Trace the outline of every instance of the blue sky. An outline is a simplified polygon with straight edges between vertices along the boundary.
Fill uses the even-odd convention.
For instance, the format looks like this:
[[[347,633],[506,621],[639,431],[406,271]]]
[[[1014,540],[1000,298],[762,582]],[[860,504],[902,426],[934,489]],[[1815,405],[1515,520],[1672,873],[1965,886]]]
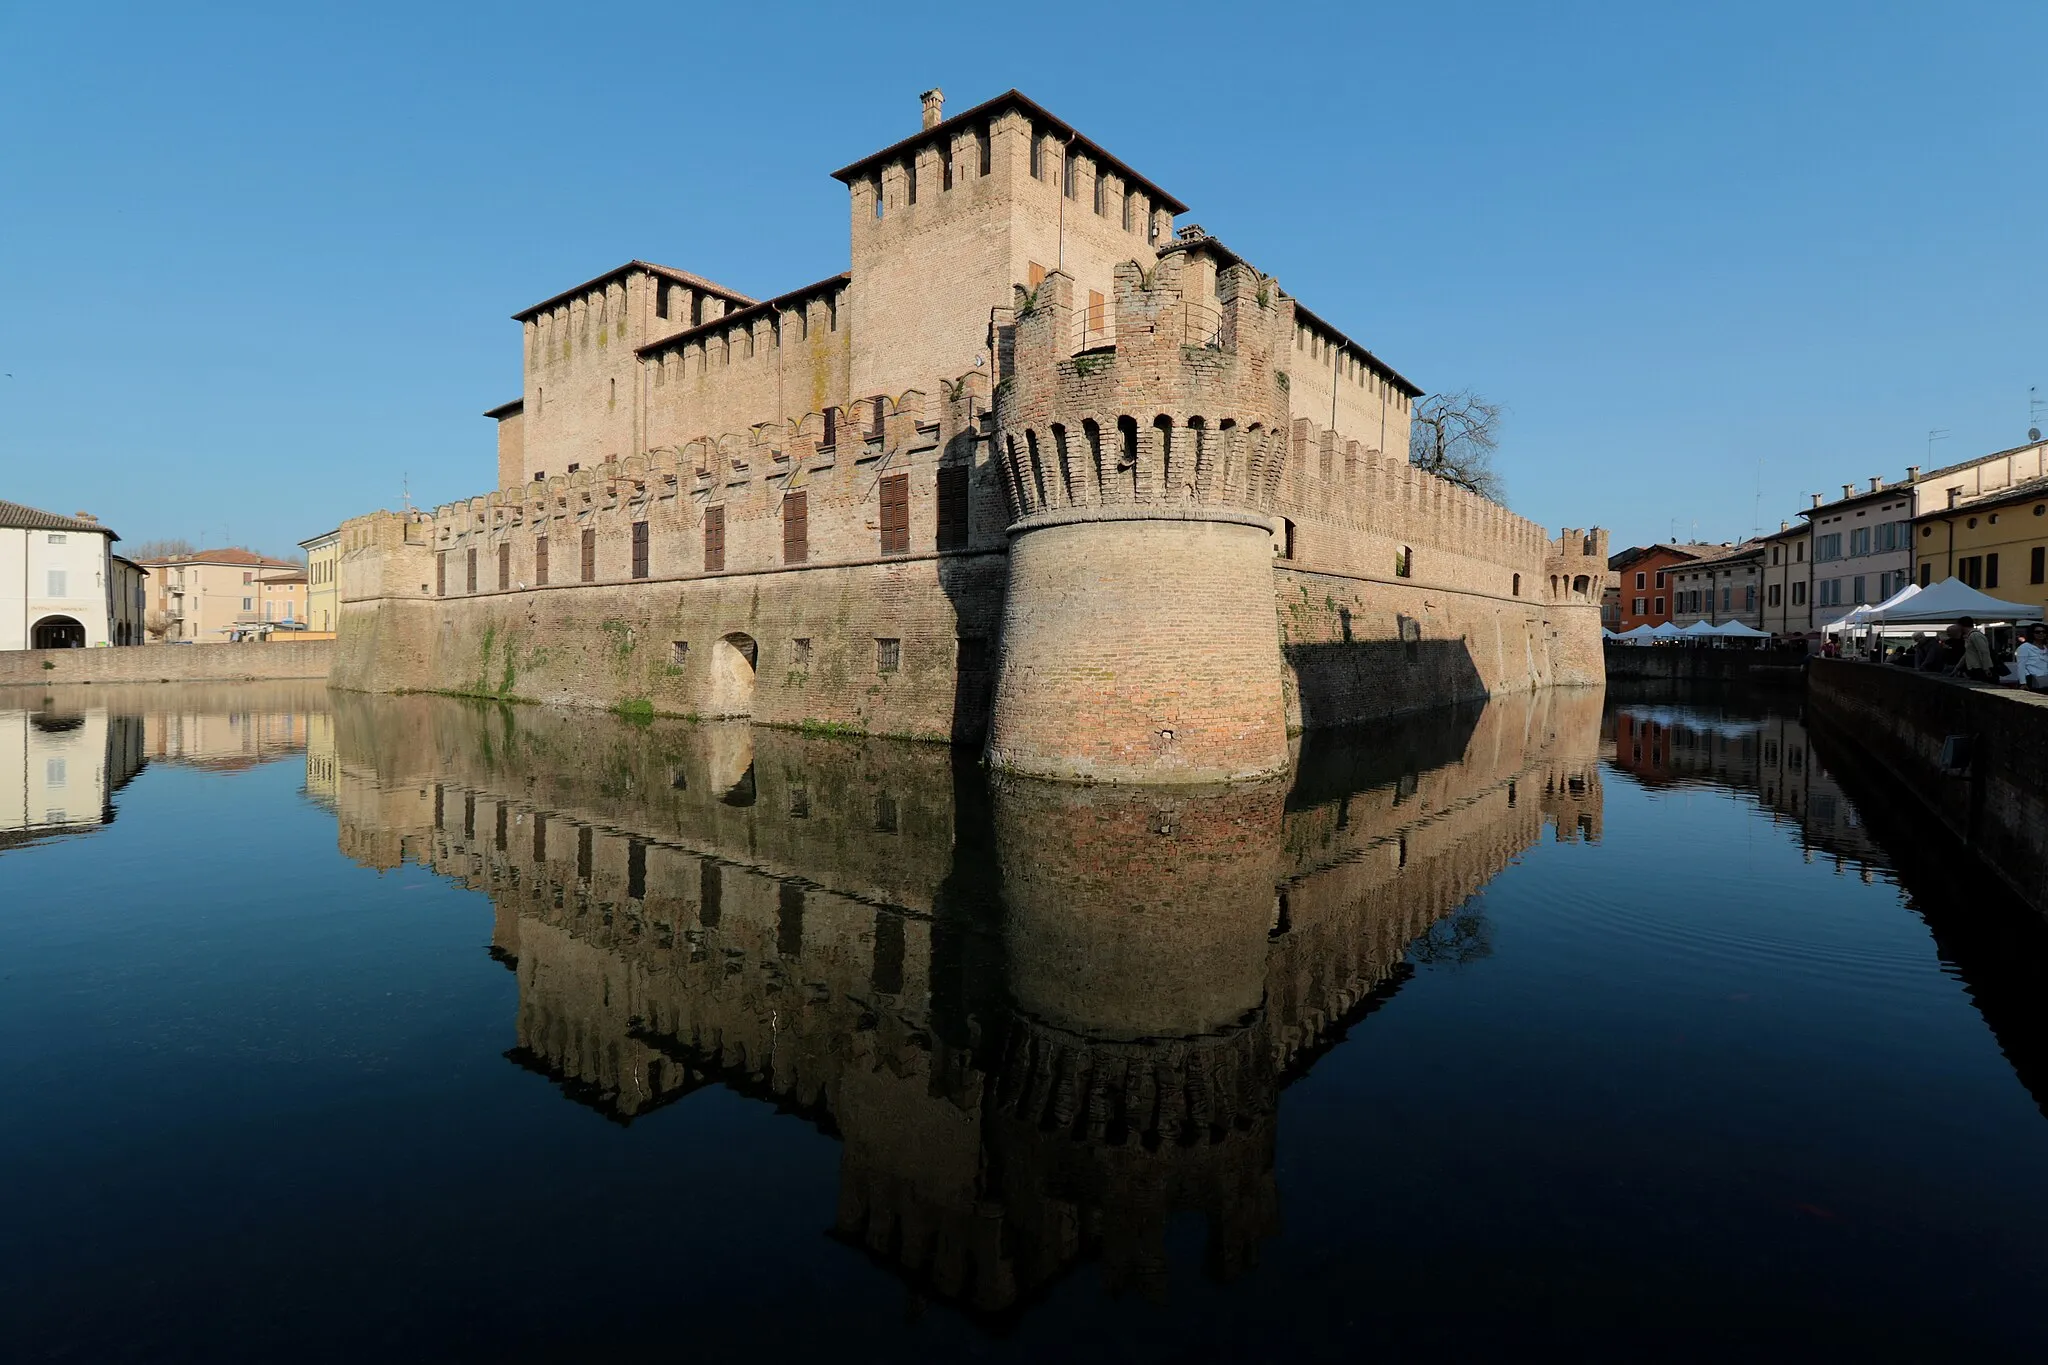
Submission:
[[[847,211],[830,170],[915,130],[918,91],[940,84],[954,110],[1019,86],[1193,206],[1190,215],[1428,390],[1472,387],[1508,407],[1501,462],[1515,509],[1549,525],[1608,525],[1618,546],[1679,534],[1726,539],[1792,515],[1807,493],[1928,462],[1960,459],[2024,439],[2029,384],[2048,396],[2048,4],[1795,4],[1032,6],[155,6],[19,4],[0,10],[0,308],[0,498],[99,514],[131,541],[169,535],[280,551],[369,507],[469,495],[494,478],[492,425],[478,414],[519,391],[517,309],[634,256],[682,266],[762,297],[845,268]]]

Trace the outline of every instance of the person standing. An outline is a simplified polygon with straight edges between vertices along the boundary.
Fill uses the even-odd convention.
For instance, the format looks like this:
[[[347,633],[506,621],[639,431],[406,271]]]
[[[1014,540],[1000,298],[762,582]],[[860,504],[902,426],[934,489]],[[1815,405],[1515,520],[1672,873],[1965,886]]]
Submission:
[[[1962,654],[1959,671],[1965,676],[1981,682],[1995,682],[1997,677],[1988,638],[1976,626],[1973,618],[1963,616],[1958,623],[1962,641]]]

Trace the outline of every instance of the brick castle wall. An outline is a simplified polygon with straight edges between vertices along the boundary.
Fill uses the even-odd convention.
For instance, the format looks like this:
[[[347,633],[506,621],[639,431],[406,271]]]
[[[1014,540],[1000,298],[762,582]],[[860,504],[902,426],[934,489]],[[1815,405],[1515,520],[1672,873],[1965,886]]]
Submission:
[[[326,679],[334,665],[334,640],[238,644],[213,643],[69,650],[0,651],[0,686],[42,686],[65,683],[138,683],[296,679]]]

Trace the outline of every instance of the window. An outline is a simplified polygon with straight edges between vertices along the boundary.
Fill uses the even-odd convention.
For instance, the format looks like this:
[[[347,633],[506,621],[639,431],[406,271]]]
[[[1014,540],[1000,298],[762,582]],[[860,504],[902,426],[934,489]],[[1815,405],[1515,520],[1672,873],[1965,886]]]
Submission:
[[[908,554],[909,550],[909,511],[908,474],[900,474],[884,477],[880,484],[880,551],[883,556]]]
[[[509,590],[511,583],[510,572],[511,566],[509,542],[501,542],[497,548],[498,572],[498,590],[503,591]]]
[[[791,661],[793,668],[808,670],[813,656],[812,639],[808,637],[800,637],[792,640]]]
[[[478,589],[478,559],[477,550],[473,547],[466,550],[466,591],[470,594],[475,594]],[[244,603],[247,608],[247,598]]]
[[[2048,580],[2048,551],[2044,551],[2044,547],[2037,546],[2030,551],[2030,583],[2039,585]]]
[[[889,638],[877,638],[877,672],[885,674],[899,671],[901,656],[901,639]]]
[[[1767,606],[1774,607],[1781,605],[1781,587],[1775,583],[1767,586],[1766,599]]]
[[[597,538],[595,529],[585,529],[581,532],[580,543],[580,580],[587,583],[594,581],[596,576]]]
[[[687,661],[689,647],[687,641],[672,641],[671,660],[671,666],[677,668],[684,667]]]
[[[800,490],[786,493],[782,505],[783,559],[785,564],[799,564],[807,562],[808,554],[807,493]]]
[[[1815,537],[1815,560],[1821,563],[1841,559],[1841,536],[1839,532]]]
[[[567,466],[567,472],[572,475],[580,470],[580,463],[576,462],[570,462]]]
[[[1744,612],[1751,612],[1755,610],[1757,605],[1757,593],[1755,584],[1745,586],[1745,601]]]
[[[1779,547],[1773,546],[1771,550],[1770,562],[1772,566],[1777,566],[1779,562]]]
[[[632,523],[632,578],[643,579],[649,576],[649,524],[643,520]]]
[[[1635,575],[1634,587],[1638,590],[1643,590],[1646,586],[1647,574],[1639,570]]]
[[[1042,138],[1034,128],[1029,135],[1030,139],[1028,161],[1028,168],[1030,176],[1035,179],[1043,179],[1042,160]]]
[[[1512,576],[1512,591],[1513,595],[1519,597],[1521,594],[1521,575],[1517,573]]]
[[[1078,180],[1078,168],[1076,155],[1070,150],[1065,154],[1062,177],[1062,189],[1065,196],[1070,199],[1077,198]]]
[[[1799,606],[1805,605],[1807,583],[1796,581],[1791,585],[1792,589],[1791,595],[1792,605]]]
[[[1986,554],[1985,559],[1984,587],[1988,589],[1999,587],[1999,555],[1994,552]]]
[[[47,574],[47,598],[63,598],[68,596],[68,572],[62,569],[48,569]]]
[[[1871,527],[1854,528],[1850,533],[1850,553],[1852,557],[1871,554]]]
[[[1666,571],[1661,570],[1656,572],[1655,579],[1655,587],[1660,590],[1666,587]]]
[[[1395,576],[1405,578],[1410,577],[1412,573],[1412,548],[1404,545],[1397,552],[1395,563]]]
[[[245,571],[242,576],[242,581],[244,586],[250,586],[253,582],[253,572]]]
[[[1967,585],[1973,588],[1982,588],[1983,564],[1981,556],[1967,556],[1957,560],[1957,576]]]
[[[1856,602],[1861,603],[1871,600],[1866,596],[1866,578],[1862,575],[1856,575],[1853,580],[1853,597]]]
[[[989,175],[992,169],[991,140],[989,129],[984,125],[975,131],[978,166],[978,175],[983,176]]]
[[[245,597],[241,599],[241,611],[250,613],[253,609],[253,598],[249,597]],[[474,554],[473,550],[471,553],[473,563]]]
[[[1721,590],[1720,610],[1724,612],[1731,610],[1732,587],[1724,585]]]
[[[1040,286],[1048,273],[1046,267],[1036,262],[1027,262],[1027,288],[1034,291]]]
[[[1639,616],[1645,614],[1646,598],[1639,596],[1632,598],[1631,613]]]
[[[446,568],[447,552],[437,552],[436,559],[436,577],[435,596],[446,596]]]
[[[1106,213],[1105,198],[1105,185],[1104,178],[1098,166],[1092,180],[1093,200],[1093,212],[1098,216],[1102,216]]]
[[[1654,599],[1653,609],[1653,613],[1659,615],[1665,614],[1665,607],[1666,599],[1660,596]]]
[[[1923,563],[1920,567],[1920,585],[1924,588],[1931,585],[1931,569],[1932,567],[1930,563]]]
[[[725,508],[721,505],[706,508],[703,521],[703,537],[704,571],[709,572],[719,572],[725,569]]]
[[[970,469],[964,465],[939,469],[937,477],[937,549],[942,550],[966,549],[969,538],[969,487]]]
[[[820,447],[821,451],[836,448],[837,428],[837,408],[828,406],[823,412],[824,429]]]
[[[535,540],[535,576],[537,585],[546,586],[549,580],[549,537],[541,534]]]
[[[68,536],[64,533],[49,533],[47,536],[47,544],[59,545],[68,543]]]
[[[1804,562],[1805,558],[1805,542],[1795,542],[1795,562]]]

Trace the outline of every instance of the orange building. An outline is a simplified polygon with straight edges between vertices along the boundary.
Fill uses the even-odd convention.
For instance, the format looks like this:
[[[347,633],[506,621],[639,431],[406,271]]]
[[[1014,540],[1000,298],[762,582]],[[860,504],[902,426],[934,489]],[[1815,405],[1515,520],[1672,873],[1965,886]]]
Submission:
[[[1672,621],[1672,595],[1667,582],[1675,566],[1726,553],[1728,547],[1720,544],[1662,543],[1644,547],[1631,547],[1610,557],[1609,566],[1617,577],[1618,609],[1607,625],[1618,632],[1644,625],[1654,626]]]

